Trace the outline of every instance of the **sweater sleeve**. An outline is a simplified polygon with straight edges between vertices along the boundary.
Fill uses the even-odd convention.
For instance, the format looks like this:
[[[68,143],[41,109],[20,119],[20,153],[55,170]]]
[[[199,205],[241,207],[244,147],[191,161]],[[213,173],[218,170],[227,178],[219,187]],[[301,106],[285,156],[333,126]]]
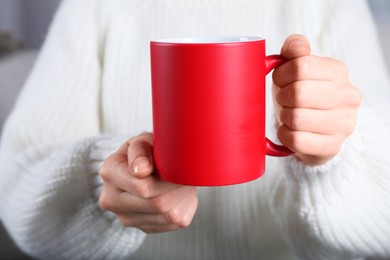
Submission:
[[[102,30],[99,25],[97,0],[76,1],[78,0],[65,1],[56,15],[44,46],[32,72],[3,130],[0,154],[0,217],[8,232],[19,247],[28,254],[38,258],[49,259],[121,259],[133,253],[143,241],[144,233],[137,229],[125,228],[110,214],[100,209],[98,203],[101,181],[98,175],[98,168],[102,161],[119,146],[124,139],[100,135],[100,80],[103,61],[101,48]]]
[[[352,82],[361,90],[364,100],[358,113],[356,129],[344,144],[341,152],[325,165],[310,167],[292,157],[283,160],[284,172],[279,172],[276,185],[273,189],[271,198],[274,214],[294,251],[304,259],[349,259],[371,257],[390,258],[390,139],[388,135],[390,131],[390,84],[377,39],[376,32],[365,1],[327,1],[330,3],[329,16],[324,24],[319,41],[323,54],[337,58],[345,62],[349,67]]]

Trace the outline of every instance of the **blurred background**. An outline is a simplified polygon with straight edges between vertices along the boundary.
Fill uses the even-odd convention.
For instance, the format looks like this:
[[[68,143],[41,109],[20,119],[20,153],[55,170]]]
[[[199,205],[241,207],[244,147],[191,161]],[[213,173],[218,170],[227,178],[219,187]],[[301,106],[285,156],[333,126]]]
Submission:
[[[12,107],[19,91],[23,84],[35,60],[45,36],[54,14],[61,0],[0,0],[0,132],[5,119]],[[367,0],[372,11],[383,48],[383,52],[388,65],[388,70],[390,73],[390,0]],[[0,259],[30,259],[17,249],[7,235],[6,231],[2,228],[0,223]]]

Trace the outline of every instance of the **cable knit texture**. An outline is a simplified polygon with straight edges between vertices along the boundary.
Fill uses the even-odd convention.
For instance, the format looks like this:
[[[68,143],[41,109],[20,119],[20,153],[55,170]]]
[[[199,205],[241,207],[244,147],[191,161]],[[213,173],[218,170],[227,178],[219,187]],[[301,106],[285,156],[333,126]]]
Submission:
[[[261,1],[257,0],[111,0],[66,0],[56,16],[38,60],[3,131],[0,154],[0,217],[13,239],[26,253],[41,259],[321,259],[362,259],[372,257],[390,258],[390,139],[388,135],[390,128],[390,87],[373,25],[366,3],[360,0],[326,0],[322,1],[288,0]],[[247,35],[262,36],[267,39],[267,53],[278,53],[285,38],[291,33],[301,33],[309,37],[314,54],[334,57],[343,61],[349,66],[351,79],[362,91],[364,100],[358,115],[358,124],[355,132],[345,143],[341,152],[327,164],[314,167],[308,166],[294,158],[267,158],[267,170],[264,177],[246,184],[199,189],[199,208],[190,227],[180,231],[158,234],[145,234],[136,228],[124,228],[113,214],[100,209],[98,203],[101,181],[97,173],[101,162],[128,138],[144,131],[152,131],[150,85],[149,40],[176,36],[217,35]],[[272,102],[269,92],[267,99],[268,134],[274,137]]]

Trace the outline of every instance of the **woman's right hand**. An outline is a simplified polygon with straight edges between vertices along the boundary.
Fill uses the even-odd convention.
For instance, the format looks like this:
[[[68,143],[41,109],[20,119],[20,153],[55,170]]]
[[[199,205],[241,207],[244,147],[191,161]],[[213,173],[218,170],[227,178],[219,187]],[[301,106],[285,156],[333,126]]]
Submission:
[[[179,185],[162,181],[153,172],[153,158],[152,154],[153,140],[153,135],[150,133],[144,133],[128,141],[104,161],[99,173],[103,181],[103,186],[99,201],[101,208],[113,212],[118,218],[122,224],[128,227],[136,227],[147,233],[154,233],[172,231],[189,226],[197,209],[198,204],[197,187]]]

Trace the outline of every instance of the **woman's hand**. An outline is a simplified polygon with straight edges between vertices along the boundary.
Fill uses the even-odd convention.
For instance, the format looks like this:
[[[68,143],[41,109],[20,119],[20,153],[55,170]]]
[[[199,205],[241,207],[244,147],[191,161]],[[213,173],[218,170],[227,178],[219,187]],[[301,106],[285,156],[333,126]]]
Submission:
[[[299,159],[310,165],[317,165],[325,163],[338,153],[344,141],[355,130],[356,114],[362,98],[359,90],[350,83],[347,66],[335,59],[311,55],[310,45],[305,37],[300,35],[292,35],[285,40],[281,53],[288,61],[276,68],[273,74],[273,93],[277,119],[279,126],[277,134],[281,142],[294,152]]]
[[[103,181],[103,187],[99,202],[101,207],[106,210],[113,212],[125,226],[138,228],[147,233],[153,233],[171,231],[186,227],[190,224],[198,206],[197,187],[183,186],[162,181],[153,174],[153,165],[152,154],[153,138],[152,134],[144,133],[130,140],[121,146],[119,150],[107,158],[104,162],[99,173]]]

